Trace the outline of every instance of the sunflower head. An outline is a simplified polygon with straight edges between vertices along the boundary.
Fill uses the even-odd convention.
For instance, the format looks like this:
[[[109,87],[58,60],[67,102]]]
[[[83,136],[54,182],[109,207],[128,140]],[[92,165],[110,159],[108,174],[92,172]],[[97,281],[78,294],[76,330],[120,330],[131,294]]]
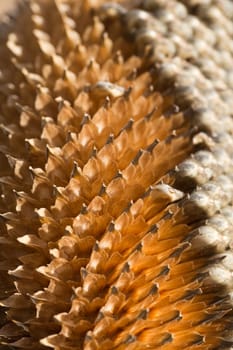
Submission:
[[[0,281],[0,342],[3,349],[27,349],[42,350],[48,347],[58,350],[139,350],[148,349],[177,350],[183,348],[190,350],[231,349],[232,305],[232,236],[233,155],[231,107],[231,79],[224,75],[230,68],[232,48],[220,41],[221,34],[225,39],[232,37],[232,7],[230,1],[211,2],[209,10],[199,1],[123,1],[112,2],[88,0],[33,0],[26,2],[6,27],[0,39],[0,193]]]

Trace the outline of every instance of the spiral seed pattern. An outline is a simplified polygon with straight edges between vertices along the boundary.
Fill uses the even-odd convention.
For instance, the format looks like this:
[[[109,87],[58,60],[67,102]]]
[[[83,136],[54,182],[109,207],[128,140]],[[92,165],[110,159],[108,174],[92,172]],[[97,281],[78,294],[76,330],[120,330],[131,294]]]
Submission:
[[[229,0],[143,0],[106,2],[102,0],[32,0],[24,2],[8,23],[2,24],[0,39],[0,228],[0,349],[67,350],[142,350],[146,349],[171,350],[203,350],[232,349],[233,217],[232,199],[233,195],[233,122],[232,118],[233,102],[233,3]]]

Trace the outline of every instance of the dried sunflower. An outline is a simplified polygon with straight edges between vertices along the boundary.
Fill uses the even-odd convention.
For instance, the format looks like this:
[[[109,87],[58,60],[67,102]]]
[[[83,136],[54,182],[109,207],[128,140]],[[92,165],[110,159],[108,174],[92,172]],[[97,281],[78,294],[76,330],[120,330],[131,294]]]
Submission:
[[[0,237],[1,315],[0,341],[2,348],[73,350],[148,349],[174,350],[184,348],[189,350],[232,349],[232,249],[233,141],[232,137],[233,83],[233,3],[229,0],[184,1],[143,0],[110,2],[93,0],[31,0],[23,4],[14,17],[3,26],[0,42],[0,217],[1,233]]]

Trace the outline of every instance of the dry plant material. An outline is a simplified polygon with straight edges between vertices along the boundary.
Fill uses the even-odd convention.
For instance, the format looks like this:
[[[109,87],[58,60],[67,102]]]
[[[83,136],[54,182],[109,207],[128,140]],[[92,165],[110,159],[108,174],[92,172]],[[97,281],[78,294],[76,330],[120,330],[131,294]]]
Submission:
[[[32,0],[23,5],[9,23],[1,28],[0,51],[0,246],[0,290],[1,316],[0,337],[1,349],[44,349],[48,347],[58,350],[142,350],[147,349],[178,350],[182,349],[195,350],[231,349],[233,264],[232,243],[233,211],[232,206],[233,184],[233,141],[232,137],[233,83],[233,3],[229,0],[196,1],[156,0],[107,2],[99,0]]]

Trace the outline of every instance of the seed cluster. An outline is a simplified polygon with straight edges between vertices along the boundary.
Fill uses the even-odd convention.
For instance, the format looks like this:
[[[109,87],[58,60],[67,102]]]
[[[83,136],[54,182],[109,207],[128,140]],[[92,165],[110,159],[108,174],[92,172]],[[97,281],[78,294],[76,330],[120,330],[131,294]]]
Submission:
[[[2,30],[0,41],[0,230],[0,349],[69,350],[142,350],[146,349],[171,350],[203,350],[232,349],[233,223],[233,137],[233,63],[233,3],[229,0],[143,0],[109,2],[98,0],[29,0],[21,7],[16,15]]]

